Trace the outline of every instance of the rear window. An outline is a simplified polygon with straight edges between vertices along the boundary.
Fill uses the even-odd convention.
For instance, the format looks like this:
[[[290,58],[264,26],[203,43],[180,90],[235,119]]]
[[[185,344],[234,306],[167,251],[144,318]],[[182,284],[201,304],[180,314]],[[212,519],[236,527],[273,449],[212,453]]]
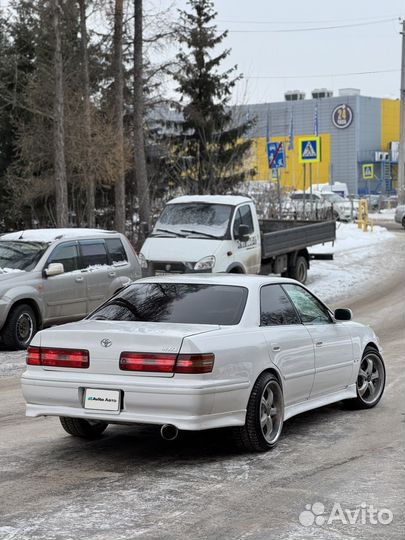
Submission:
[[[115,296],[93,313],[89,318],[93,319],[152,322],[164,322],[194,324],[236,325],[240,322],[247,299],[247,289],[243,287],[218,285],[170,283],[134,283]]]

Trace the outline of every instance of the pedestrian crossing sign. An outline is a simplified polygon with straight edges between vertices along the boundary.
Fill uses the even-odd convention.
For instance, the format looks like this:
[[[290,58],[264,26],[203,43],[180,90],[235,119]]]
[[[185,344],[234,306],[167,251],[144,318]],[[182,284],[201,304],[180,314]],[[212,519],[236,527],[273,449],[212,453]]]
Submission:
[[[362,169],[363,175],[363,179],[367,180],[371,180],[374,179],[374,164],[363,164]]]
[[[319,136],[311,136],[309,137],[303,137],[299,139],[299,163],[319,163],[321,160],[321,142]]]

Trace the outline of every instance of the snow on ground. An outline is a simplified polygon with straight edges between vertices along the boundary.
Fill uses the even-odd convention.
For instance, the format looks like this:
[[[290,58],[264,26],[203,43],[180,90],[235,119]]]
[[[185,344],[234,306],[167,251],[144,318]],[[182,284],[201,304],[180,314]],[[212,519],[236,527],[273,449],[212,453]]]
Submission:
[[[328,244],[310,247],[310,253],[334,253],[334,261],[312,261],[306,284],[322,299],[327,302],[344,302],[346,298],[350,307],[350,299],[376,287],[382,280],[389,279],[389,277],[402,262],[402,247],[403,239],[379,226],[374,226],[372,231],[364,232],[355,224],[337,223],[337,240],[334,245]]]
[[[369,213],[369,220],[375,223],[375,222],[384,221],[394,221],[395,214],[395,210],[396,209],[393,208],[389,209],[384,209],[379,212],[373,213]]]
[[[22,373],[25,367],[25,351],[7,351],[0,348],[0,378],[5,377],[12,377],[18,375]]]

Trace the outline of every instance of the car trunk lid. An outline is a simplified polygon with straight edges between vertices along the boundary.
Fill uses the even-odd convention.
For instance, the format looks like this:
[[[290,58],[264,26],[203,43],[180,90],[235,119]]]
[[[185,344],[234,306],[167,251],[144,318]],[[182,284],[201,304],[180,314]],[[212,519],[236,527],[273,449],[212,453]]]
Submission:
[[[48,329],[41,333],[41,347],[80,350],[88,350],[90,357],[89,367],[84,370],[80,369],[74,370],[88,373],[117,375],[117,374],[133,376],[172,377],[173,373],[141,371],[125,371],[120,369],[119,362],[121,353],[125,352],[153,354],[167,354],[178,355],[184,338],[219,329],[218,325],[165,323],[84,320],[82,321]],[[43,366],[45,369],[74,371],[72,368],[64,368]]]

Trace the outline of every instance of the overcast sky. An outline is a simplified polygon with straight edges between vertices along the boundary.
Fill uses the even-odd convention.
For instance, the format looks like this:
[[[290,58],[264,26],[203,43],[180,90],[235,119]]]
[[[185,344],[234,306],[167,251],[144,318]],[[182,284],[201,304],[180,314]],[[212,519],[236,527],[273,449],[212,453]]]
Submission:
[[[240,72],[244,74],[245,80],[238,87],[235,98],[238,102],[252,103],[283,100],[285,91],[293,89],[304,90],[309,98],[312,88],[328,87],[336,94],[339,88],[353,87],[361,89],[361,94],[369,96],[399,98],[400,81],[401,38],[399,18],[405,16],[405,0],[286,0],[277,2],[273,0],[215,0],[218,28],[230,30],[225,46],[232,49],[228,64],[237,64]],[[345,28],[299,31],[307,29],[322,27],[354,25]],[[187,5],[186,0],[175,0],[175,4],[182,9]],[[375,71],[380,73],[353,75],[344,74]],[[171,0],[155,0],[155,3],[168,4]]]

